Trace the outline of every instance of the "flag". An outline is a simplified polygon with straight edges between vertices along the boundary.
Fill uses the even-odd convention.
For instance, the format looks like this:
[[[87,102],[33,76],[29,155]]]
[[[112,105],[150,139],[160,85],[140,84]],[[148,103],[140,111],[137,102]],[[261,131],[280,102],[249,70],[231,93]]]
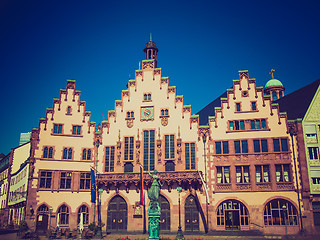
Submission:
[[[143,168],[141,164],[140,166],[140,181],[141,185],[140,198],[140,204],[143,205],[144,205],[143,192],[144,185],[143,182],[144,181],[143,178]]]
[[[206,200],[207,204],[210,204],[209,196],[207,188],[207,185],[204,181],[203,176],[202,178],[202,173],[199,172],[199,169],[198,172],[200,176],[202,182],[206,195]]]
[[[95,178],[95,174],[93,169],[91,169],[91,202],[94,203],[96,202],[96,189]]]

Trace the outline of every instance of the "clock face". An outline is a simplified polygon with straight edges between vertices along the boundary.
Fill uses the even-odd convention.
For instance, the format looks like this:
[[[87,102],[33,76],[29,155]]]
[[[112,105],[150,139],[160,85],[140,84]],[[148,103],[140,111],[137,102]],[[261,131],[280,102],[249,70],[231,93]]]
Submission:
[[[141,119],[144,120],[152,120],[154,118],[153,114],[154,110],[153,112],[153,107],[141,107]]]

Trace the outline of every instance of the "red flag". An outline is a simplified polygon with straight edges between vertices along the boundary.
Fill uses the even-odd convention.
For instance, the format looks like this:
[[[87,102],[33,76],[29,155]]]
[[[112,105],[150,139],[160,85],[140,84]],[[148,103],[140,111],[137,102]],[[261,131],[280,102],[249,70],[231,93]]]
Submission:
[[[140,195],[140,204],[143,205],[144,205],[143,192],[144,185],[143,180],[143,168],[141,164],[140,166],[140,180],[141,184]]]

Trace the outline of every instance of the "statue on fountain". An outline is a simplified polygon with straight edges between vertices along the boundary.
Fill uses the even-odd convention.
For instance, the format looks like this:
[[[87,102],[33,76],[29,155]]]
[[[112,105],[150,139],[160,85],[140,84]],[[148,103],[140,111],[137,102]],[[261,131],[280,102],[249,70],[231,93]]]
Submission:
[[[159,235],[160,225],[159,227],[161,211],[158,200],[159,199],[159,195],[160,187],[164,184],[161,184],[159,176],[157,176],[157,170],[154,170],[154,174],[149,173],[150,177],[153,179],[152,182],[150,189],[148,191],[148,197],[150,200],[150,204],[148,209],[149,221],[149,240],[160,240]]]

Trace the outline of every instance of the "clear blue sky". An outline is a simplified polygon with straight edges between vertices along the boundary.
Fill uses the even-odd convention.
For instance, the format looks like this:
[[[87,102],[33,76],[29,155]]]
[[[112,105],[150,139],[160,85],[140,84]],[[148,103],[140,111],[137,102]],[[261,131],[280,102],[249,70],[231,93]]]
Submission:
[[[0,53],[1,109],[0,128],[1,136],[0,153],[8,154],[10,149],[18,145],[20,133],[31,131],[32,127],[38,127],[39,117],[45,117],[46,107],[52,107],[54,98],[59,97],[59,88],[65,88],[67,79],[76,79],[76,89],[81,90],[81,99],[87,102],[86,109],[92,112],[92,121],[101,122],[103,112],[106,117],[108,110],[114,109],[114,101],[121,98],[121,90],[125,89],[129,74],[133,77],[139,63],[144,57],[143,49],[151,33],[158,47],[158,67],[162,68],[164,76],[169,76],[171,85],[177,86],[177,93],[184,96],[185,104],[192,104],[192,113],[196,113],[232,85],[232,80],[238,78],[238,70],[249,69],[249,77],[256,77],[258,85],[263,86],[270,78],[270,68],[275,68],[275,77],[284,83],[287,94],[320,78],[320,0],[293,1],[259,1],[255,0],[221,1],[145,1],[69,0],[0,0]]]

